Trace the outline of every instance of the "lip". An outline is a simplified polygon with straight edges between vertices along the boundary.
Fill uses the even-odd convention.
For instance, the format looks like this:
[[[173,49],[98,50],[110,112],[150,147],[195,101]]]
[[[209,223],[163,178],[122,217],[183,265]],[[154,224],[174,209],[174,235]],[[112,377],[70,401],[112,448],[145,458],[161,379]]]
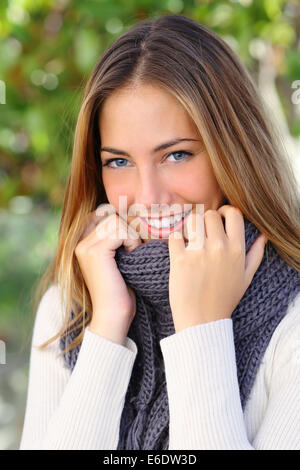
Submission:
[[[140,217],[140,219],[143,224],[147,229],[148,233],[148,235],[152,235],[160,237],[168,237],[170,233],[174,231],[182,228],[184,224],[185,218],[189,215],[191,211],[189,211],[177,224],[169,228],[160,228],[158,229],[148,224],[144,218]]]

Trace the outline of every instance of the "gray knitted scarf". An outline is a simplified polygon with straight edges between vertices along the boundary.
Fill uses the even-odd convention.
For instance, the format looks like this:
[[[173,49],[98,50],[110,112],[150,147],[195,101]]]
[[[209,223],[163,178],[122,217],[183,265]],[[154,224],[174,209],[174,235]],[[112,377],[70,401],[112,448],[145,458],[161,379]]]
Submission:
[[[136,343],[138,350],[128,388],[121,418],[118,450],[130,449],[157,450],[167,450],[169,443],[169,409],[163,358],[159,343],[161,339],[175,333],[169,301],[169,253],[168,244],[161,240],[150,240],[127,253],[123,246],[117,249],[115,258],[119,269],[125,281],[135,292],[137,305],[136,314],[127,335]],[[276,328],[285,315],[288,307],[300,290],[300,274],[286,263],[278,254],[268,241],[262,261],[251,283],[232,315],[238,379],[242,409],[244,409],[251,390],[263,355]],[[259,234],[258,229],[244,217],[246,253]],[[63,355],[66,366],[73,370],[80,349],[80,345]],[[81,331],[76,331],[60,340],[61,349],[65,348]]]

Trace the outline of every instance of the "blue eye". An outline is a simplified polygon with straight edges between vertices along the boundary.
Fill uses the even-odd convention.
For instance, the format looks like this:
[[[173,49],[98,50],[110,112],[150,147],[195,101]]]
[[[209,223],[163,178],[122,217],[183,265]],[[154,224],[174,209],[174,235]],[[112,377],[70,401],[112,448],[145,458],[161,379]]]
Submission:
[[[108,166],[113,162],[128,162],[128,160],[121,158],[112,158],[107,160],[101,165],[104,167],[106,166],[113,169],[120,168],[128,166],[126,165],[121,164],[120,166]],[[177,151],[169,154],[168,154],[166,158],[167,158],[174,155],[178,155],[178,154],[182,156],[182,155],[189,156],[194,155],[190,152],[182,151]],[[178,160],[177,161],[175,156],[175,162],[179,162],[186,159],[187,158],[181,158]]]
[[[112,161],[113,162],[118,161],[119,162],[121,161],[122,163],[122,161],[125,162],[128,160],[124,159],[110,158],[112,159],[108,159],[105,164],[101,165],[104,167],[104,166],[108,166],[109,168],[109,165]],[[120,167],[124,166],[125,165],[121,165]],[[111,168],[116,168],[114,167],[110,167]],[[119,167],[118,165],[117,167]]]
[[[167,158],[170,156],[174,155],[178,155],[178,154],[182,156],[182,155],[186,155],[188,156],[192,155],[192,153],[183,151],[176,151],[178,152],[174,152],[168,155]],[[177,162],[184,160],[182,158],[178,160],[175,159],[176,163]]]

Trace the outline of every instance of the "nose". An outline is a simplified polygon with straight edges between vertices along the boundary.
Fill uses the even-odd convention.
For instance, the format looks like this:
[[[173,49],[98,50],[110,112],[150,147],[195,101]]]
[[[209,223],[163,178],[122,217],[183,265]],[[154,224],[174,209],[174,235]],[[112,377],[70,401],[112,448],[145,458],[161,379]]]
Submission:
[[[151,214],[151,205],[162,205],[166,204],[170,205],[172,200],[172,192],[165,180],[163,182],[160,173],[153,168],[150,169],[149,167],[142,172],[137,172],[137,179],[134,191],[134,203],[140,205],[147,214]],[[159,207],[153,207],[153,212],[159,213],[160,211]]]

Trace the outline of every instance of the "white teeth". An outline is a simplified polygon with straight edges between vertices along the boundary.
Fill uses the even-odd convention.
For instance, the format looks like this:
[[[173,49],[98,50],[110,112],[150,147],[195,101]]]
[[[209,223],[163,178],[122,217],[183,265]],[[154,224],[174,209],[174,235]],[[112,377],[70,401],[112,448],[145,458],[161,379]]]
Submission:
[[[161,228],[168,228],[180,222],[184,215],[185,216],[186,214],[185,212],[183,215],[179,215],[168,217],[163,218],[159,220],[158,219],[154,219],[150,220],[146,218],[146,222],[150,225],[153,226],[158,229]]]

